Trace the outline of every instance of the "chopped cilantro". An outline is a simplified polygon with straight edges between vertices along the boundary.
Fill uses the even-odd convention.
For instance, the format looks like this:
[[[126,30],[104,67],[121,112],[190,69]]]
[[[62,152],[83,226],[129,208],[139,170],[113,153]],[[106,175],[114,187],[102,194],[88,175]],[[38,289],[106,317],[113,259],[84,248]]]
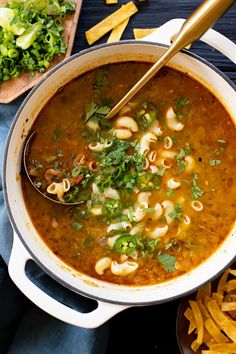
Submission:
[[[157,175],[162,176],[165,174],[165,168],[163,167],[164,168],[159,168],[157,172],[156,173]]]
[[[146,258],[151,258],[153,255],[159,242],[159,240],[158,239],[152,240],[145,237],[143,238],[138,238],[137,241],[137,249],[141,251],[140,252],[141,257]]]
[[[36,181],[38,182],[34,182],[34,184],[39,190],[41,188],[42,184],[42,182],[40,181]]]
[[[157,261],[164,267],[165,271],[170,272],[174,272],[175,270],[176,257],[168,254],[166,254],[159,252],[157,256]]]
[[[210,166],[214,166],[219,165],[221,164],[221,160],[215,159],[213,159],[209,161]]]
[[[186,166],[187,166],[185,161],[181,160],[177,160],[178,173],[180,174],[184,172],[186,168]]]
[[[184,117],[183,114],[184,113],[178,112],[177,113],[177,119],[180,121],[182,121]]]
[[[57,127],[54,132],[53,136],[53,140],[55,141],[59,141],[61,137],[62,129],[61,127]]]
[[[124,141],[114,138],[112,138],[113,144],[107,149],[95,155],[100,160],[96,163],[100,167],[97,177],[97,184],[101,191],[103,191],[113,185],[114,187],[119,189],[123,188],[127,189],[131,191],[135,187],[137,178],[139,173],[143,171],[143,166],[145,159],[143,155],[138,152],[138,143]]]
[[[197,183],[198,179],[198,174],[196,173],[194,173],[193,178],[192,184],[193,182],[192,191],[192,199],[195,200],[202,196],[203,192],[204,193],[199,187]]]
[[[214,152],[216,155],[220,155],[224,150],[224,147],[220,147],[216,149],[215,148]]]
[[[83,224],[80,223],[76,221],[73,221],[72,223],[72,227],[77,230],[79,231],[80,230],[83,228]]]
[[[175,101],[176,106],[180,108],[183,108],[189,104],[189,100],[185,97],[180,97],[181,98],[177,98]]]
[[[174,191],[172,190],[174,189],[168,188],[166,192],[167,196],[169,196],[173,195]]]
[[[64,156],[62,151],[63,150],[59,149],[57,151],[57,156],[59,157],[63,157]]]
[[[183,173],[186,168],[187,165],[185,161],[184,162],[185,157],[191,153],[190,143],[186,143],[184,147],[181,147],[179,152],[175,157],[178,170],[179,175],[180,174]]]
[[[43,168],[44,167],[44,163],[40,161],[35,160],[33,161],[36,168],[38,169],[39,168]]]
[[[98,108],[98,105],[93,101],[91,102],[90,102],[86,105],[85,110],[85,121],[87,122],[91,116],[92,117],[95,114]]]
[[[155,208],[150,208],[152,207],[148,208],[145,208],[141,211],[144,213],[151,213],[155,212]]]
[[[108,82],[107,76],[106,73],[107,69],[98,69],[95,73],[95,83],[93,85],[93,90],[96,96],[102,95],[100,94],[107,88]]]
[[[182,217],[183,210],[182,205],[178,204],[175,204],[174,209],[173,211],[168,214],[168,216],[176,220],[180,221]]]
[[[186,155],[190,155],[191,153],[191,148],[189,143],[186,143],[184,148]]]
[[[96,102],[92,101],[93,102],[89,102],[85,107],[85,112],[83,117],[84,117],[85,122],[86,122],[90,119],[95,122],[97,122],[100,126],[101,127],[105,129],[110,129],[111,127],[111,123],[110,121],[106,119],[106,115],[110,112],[110,107],[106,106],[107,105],[102,106],[102,105],[99,106]]]

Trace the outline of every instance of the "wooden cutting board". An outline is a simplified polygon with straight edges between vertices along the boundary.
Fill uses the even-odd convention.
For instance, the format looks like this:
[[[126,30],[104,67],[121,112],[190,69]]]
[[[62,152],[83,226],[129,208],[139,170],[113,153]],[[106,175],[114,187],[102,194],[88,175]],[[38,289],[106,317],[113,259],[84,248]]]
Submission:
[[[63,22],[64,30],[64,37],[67,44],[67,50],[65,55],[57,56],[51,63],[50,67],[43,73],[36,73],[34,77],[29,73],[23,73],[20,77],[11,79],[4,82],[0,84],[0,103],[8,103],[12,101],[19,96],[31,88],[43,77],[48,74],[46,73],[60,62],[71,55],[74,40],[78,21],[82,3],[82,0],[73,0],[76,7],[74,12],[66,16],[66,20]],[[4,0],[0,0],[0,6],[7,1]]]

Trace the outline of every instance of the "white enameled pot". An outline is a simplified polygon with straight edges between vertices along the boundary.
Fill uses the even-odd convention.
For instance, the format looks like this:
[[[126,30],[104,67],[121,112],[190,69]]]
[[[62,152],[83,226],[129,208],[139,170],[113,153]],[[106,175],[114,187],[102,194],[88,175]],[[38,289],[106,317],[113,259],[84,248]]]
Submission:
[[[22,193],[20,175],[23,145],[26,137],[38,113],[47,102],[57,91],[61,87],[76,77],[91,69],[109,63],[133,60],[154,62],[166,49],[165,44],[170,44],[170,39],[179,29],[184,20],[178,19],[171,21],[164,25],[153,34],[147,37],[145,41],[127,41],[94,47],[73,56],[52,70],[29,94],[18,111],[9,133],[5,154],[4,167],[4,196],[8,212],[14,231],[14,242],[9,265],[10,276],[21,291],[38,306],[53,316],[68,323],[78,326],[92,328],[99,326],[117,313],[131,306],[148,305],[166,302],[189,293],[216,276],[234,260],[236,255],[236,224],[232,229],[230,233],[222,244],[212,256],[192,271],[177,278],[155,286],[135,287],[121,286],[100,281],[80,273],[71,268],[54,255],[38,235],[30,219],[25,206]],[[175,56],[170,62],[170,66],[187,73],[202,83],[220,99],[236,124],[236,90],[233,84],[220,72],[210,64],[195,55],[184,51]],[[52,298],[41,290],[29,280],[25,273],[25,264],[28,259],[33,259],[43,270],[60,283],[75,292],[96,300],[98,304],[97,308],[89,313],[81,313],[68,307]],[[202,39],[221,51],[236,64],[236,46],[229,40],[211,29]],[[157,38],[162,44],[155,43]]]

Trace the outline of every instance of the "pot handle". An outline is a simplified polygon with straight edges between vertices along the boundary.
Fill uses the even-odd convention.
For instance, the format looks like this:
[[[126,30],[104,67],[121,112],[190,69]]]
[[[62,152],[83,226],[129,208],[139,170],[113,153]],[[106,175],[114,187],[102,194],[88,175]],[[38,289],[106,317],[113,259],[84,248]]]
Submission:
[[[227,57],[234,63],[236,64],[236,44],[226,37],[215,30],[210,29],[199,39],[206,43],[215,49],[219,51]],[[171,44],[171,40],[175,34],[177,34],[185,21],[185,19],[174,19],[167,22],[161,26],[155,31],[141,40],[150,41],[157,42],[161,44],[169,45]]]
[[[60,320],[75,326],[87,328],[94,328],[98,327],[115,315],[130,306],[118,305],[100,301],[96,301],[98,305],[96,309],[88,313],[81,313],[61,303],[45,293],[39,288],[26,276],[25,269],[26,262],[32,258],[19,239],[18,235],[14,232],[14,240],[8,268],[10,277],[23,294],[27,297],[36,305],[47,313]]]

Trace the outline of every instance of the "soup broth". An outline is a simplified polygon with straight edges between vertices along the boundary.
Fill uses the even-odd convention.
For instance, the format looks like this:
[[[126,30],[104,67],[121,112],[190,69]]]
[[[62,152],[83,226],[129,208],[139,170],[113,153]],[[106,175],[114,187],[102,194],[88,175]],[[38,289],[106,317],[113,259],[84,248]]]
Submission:
[[[235,220],[236,183],[236,136],[233,122],[223,105],[201,84],[184,74],[167,67],[163,69],[110,121],[105,118],[110,109],[150,67],[149,63],[127,62],[99,68],[76,79],[59,91],[40,113],[33,127],[38,132],[31,144],[28,155],[27,168],[37,188],[56,199],[70,203],[82,201],[80,205],[71,206],[56,204],[47,200],[34,189],[22,174],[22,182],[26,206],[36,230],[55,255],[77,270],[90,276],[105,281],[119,284],[140,286],[160,283],[189,271],[209,257],[227,236]]]

